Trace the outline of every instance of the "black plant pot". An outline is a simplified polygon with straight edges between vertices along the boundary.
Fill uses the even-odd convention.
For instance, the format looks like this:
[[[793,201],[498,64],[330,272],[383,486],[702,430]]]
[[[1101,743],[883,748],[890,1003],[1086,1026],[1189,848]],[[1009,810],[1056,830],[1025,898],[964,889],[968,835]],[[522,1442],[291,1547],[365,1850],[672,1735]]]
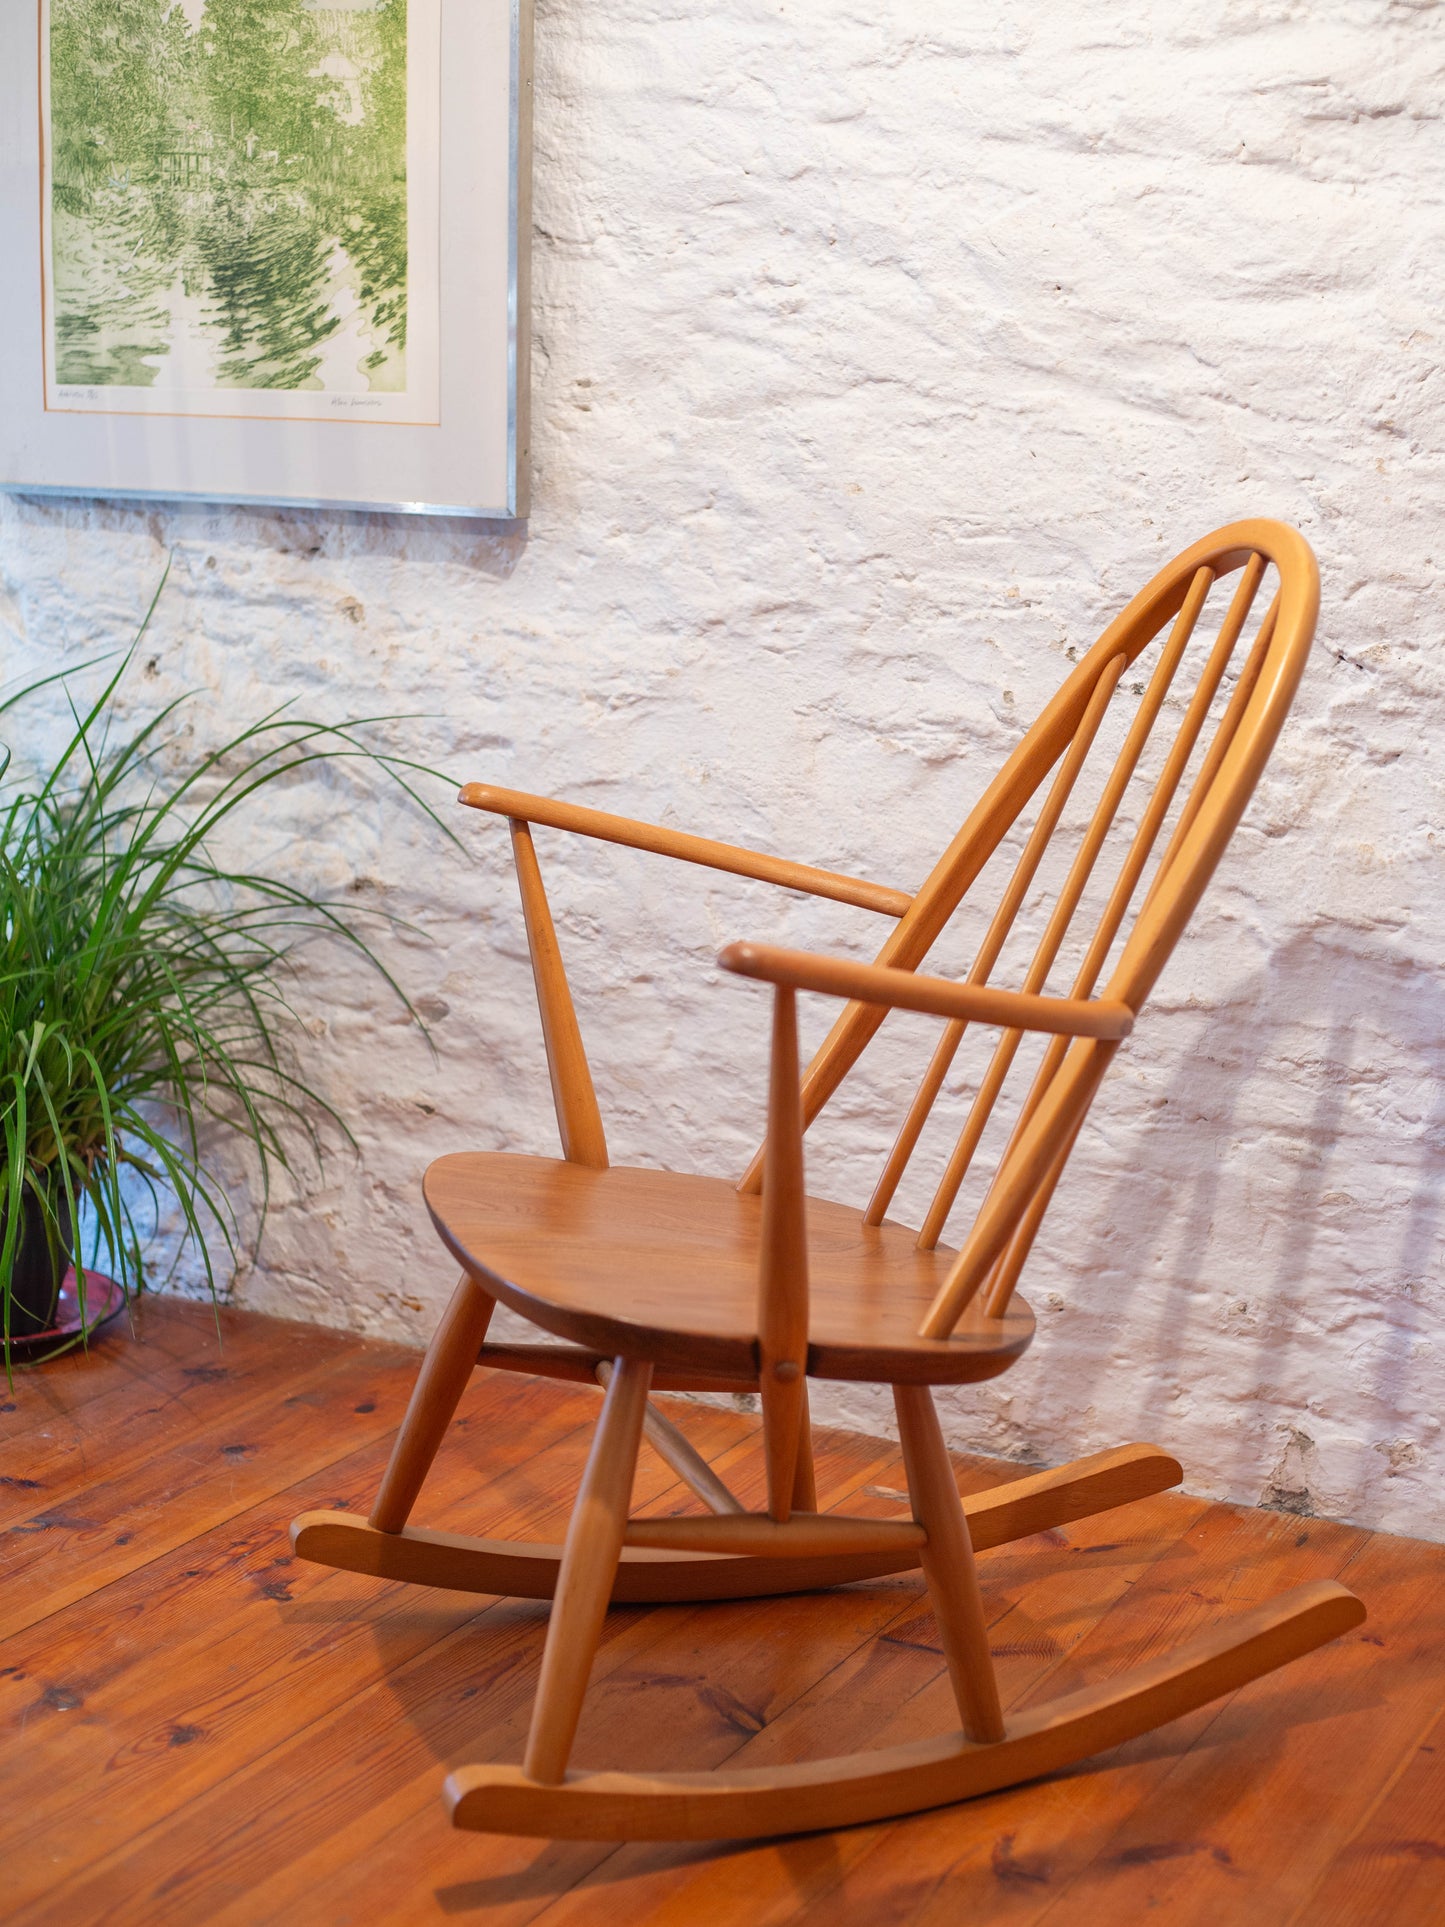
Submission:
[[[63,1193],[55,1202],[59,1236],[57,1248],[52,1250],[47,1236],[42,1203],[28,1187],[22,1194],[20,1233],[11,1277],[9,1331],[12,1338],[28,1337],[51,1329],[54,1323],[59,1292],[69,1265],[72,1242],[70,1216]],[[0,1241],[4,1237],[5,1215],[0,1212]]]

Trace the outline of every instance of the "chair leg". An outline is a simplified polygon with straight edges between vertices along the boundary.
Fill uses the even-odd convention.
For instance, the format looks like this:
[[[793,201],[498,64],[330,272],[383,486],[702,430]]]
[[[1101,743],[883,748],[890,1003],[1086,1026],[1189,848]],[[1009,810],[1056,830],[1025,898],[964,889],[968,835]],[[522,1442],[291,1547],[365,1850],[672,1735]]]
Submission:
[[[914,1517],[928,1534],[922,1562],[960,1715],[969,1740],[986,1743],[1003,1739],[1005,1732],[969,1531],[955,1476],[946,1451],[930,1389],[925,1385],[895,1385],[893,1390]]]
[[[791,1499],[792,1512],[816,1512],[817,1500],[814,1457],[812,1447],[810,1415],[806,1378],[803,1385],[799,1440]]]
[[[570,1520],[548,1628],[524,1762],[524,1772],[534,1783],[562,1783],[619,1563],[652,1372],[649,1362],[619,1358],[615,1363],[595,1436]]]
[[[426,1353],[370,1517],[370,1524],[379,1531],[399,1534],[405,1524],[473,1372],[496,1302],[471,1275],[463,1274]]]

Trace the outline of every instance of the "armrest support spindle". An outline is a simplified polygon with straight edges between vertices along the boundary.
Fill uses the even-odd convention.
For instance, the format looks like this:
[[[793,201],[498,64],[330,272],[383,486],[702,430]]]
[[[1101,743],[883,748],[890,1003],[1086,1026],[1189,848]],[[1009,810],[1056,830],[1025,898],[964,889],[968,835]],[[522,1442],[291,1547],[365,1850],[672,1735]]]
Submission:
[[[786,1522],[795,1499],[795,1482],[806,1411],[806,1360],[808,1329],[808,1279],[803,1152],[795,991],[781,985],[775,992],[769,1099],[767,1154],[763,1185],[758,1305],[759,1358],[769,1509],[774,1521]]]
[[[510,828],[563,1156],[567,1161],[603,1170],[609,1165],[605,1134],[528,822],[512,818]]]

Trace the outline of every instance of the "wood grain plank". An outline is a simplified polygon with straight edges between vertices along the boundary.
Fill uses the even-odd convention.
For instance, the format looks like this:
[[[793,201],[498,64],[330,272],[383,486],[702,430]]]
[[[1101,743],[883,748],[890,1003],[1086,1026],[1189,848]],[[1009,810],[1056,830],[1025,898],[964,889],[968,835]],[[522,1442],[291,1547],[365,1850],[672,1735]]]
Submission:
[[[276,1742],[277,1721],[298,1717],[305,1705],[341,1705],[358,1682],[375,1678],[375,1652],[365,1641],[352,1666],[337,1650],[385,1617],[417,1626],[425,1643],[484,1609],[488,1601],[363,1582],[289,1558],[283,1520],[298,1493],[323,1493],[363,1511],[386,1463],[385,1443],[378,1440],[284,1495],[269,1496],[248,1512],[125,1575],[103,1589],[105,1640],[96,1641],[94,1594],[7,1642],[0,1684],[0,1716],[44,1743],[54,1772],[36,1786],[25,1750],[0,1744],[0,1848],[52,1825],[70,1851],[96,1855],[146,1822],[166,1796],[168,1734],[182,1729],[186,1784],[213,1783]],[[443,1514],[489,1512],[502,1529],[523,1532],[560,1519],[586,1444],[581,1426],[559,1427],[557,1413],[529,1407],[526,1386],[504,1379],[481,1409],[458,1420],[458,1450],[438,1466],[432,1497]],[[515,1469],[551,1446],[551,1479],[522,1488]],[[109,1791],[101,1814],[92,1814],[94,1776],[105,1772]],[[121,1744],[138,1752],[119,1773],[111,1749]],[[494,1430],[506,1426],[507,1451],[498,1452]],[[315,1628],[298,1646],[298,1628]]]
[[[438,1758],[459,1764],[480,1748],[483,1757],[518,1757],[525,1735],[545,1619],[539,1607],[504,1601],[445,1635],[414,1660],[378,1667],[374,1683],[322,1718],[297,1708],[295,1729],[267,1755],[161,1819],[150,1830],[51,1890],[46,1905],[67,1907],[79,1918],[105,1903],[112,1921],[211,1918],[230,1896],[227,1887],[298,1858],[320,1838],[332,1844],[361,1803],[370,1815],[359,1831],[374,1836],[378,1807],[400,1790],[409,1800],[408,1824],[392,1872],[410,1893],[415,1887],[417,1838],[439,1837],[438,1853],[457,1840],[440,1817]],[[611,1675],[631,1663],[619,1692],[634,1746],[646,1746],[654,1733],[640,1733],[632,1713],[643,1678],[664,1691],[657,1718],[679,1760],[727,1753],[738,1744],[741,1696],[728,1686],[728,1668],[713,1682],[696,1657],[708,1645],[708,1621],[682,1633],[683,1654],[650,1651],[685,1615],[670,1610],[610,1614],[594,1678],[603,1683],[584,1711],[578,1757],[597,1751],[616,1728],[618,1700],[605,1689]],[[897,1612],[896,1599],[875,1600],[860,1587],[830,1596],[849,1649],[872,1632],[881,1613]],[[749,1602],[743,1624],[745,1672],[778,1653],[777,1602]],[[813,1641],[797,1637],[788,1643],[787,1690],[802,1690],[816,1664]],[[363,1901],[374,1908],[387,1871],[373,1861]],[[818,1600],[785,1601],[800,1628]],[[316,1892],[308,1869],[292,1902],[304,1918],[303,1895]],[[115,1904],[116,1893],[135,1895],[134,1903]],[[581,1462],[564,1469],[574,1484]],[[268,1893],[261,1917],[278,1904]]]
[[[1209,1706],[1066,1776],[977,1803],[951,1837],[954,1877],[969,1880],[989,1918],[1012,1927],[1046,1918],[1056,1906],[1068,1920],[1092,1920],[1091,1868],[1108,1868],[1100,1892],[1110,1896],[1134,1875],[1136,1845],[1124,1837],[1135,1812],[1171,1780],[1177,1765],[1217,1724],[1222,1707]],[[1070,1648],[1067,1670],[1041,1681],[1028,1700],[1053,1695],[1069,1676],[1095,1678],[1116,1673],[1180,1644],[1226,1615],[1303,1579],[1335,1576],[1366,1536],[1337,1527],[1312,1561],[1297,1563],[1300,1520],[1214,1505],[1202,1513]],[[895,1887],[950,1838],[936,1828],[942,1814],[899,1824],[858,1871],[853,1890],[859,1898]],[[1258,1686],[1236,1697],[1250,1715],[1231,1764],[1237,1786],[1251,1782],[1260,1745],[1271,1746],[1280,1707],[1260,1709],[1250,1698]],[[948,1885],[924,1885],[899,1920],[936,1927],[947,1918]],[[1325,1662],[1328,1648],[1277,1677],[1296,1694],[1312,1691],[1308,1670]],[[1146,1871],[1156,1865],[1156,1840],[1136,1843]]]
[[[989,1635],[1005,1706],[1028,1705],[1167,1649],[1232,1610],[1312,1577],[1344,1576],[1372,1608],[1361,1633],[1073,1774],[895,1824],[732,1851],[504,1841],[449,1831],[438,1798],[443,1771],[468,1759],[520,1758],[545,1619],[534,1604],[430,1593],[288,1562],[283,1528],[294,1511],[318,1504],[363,1509],[375,1487],[416,1356],[343,1338],[318,1354],[235,1313],[235,1384],[195,1379],[215,1363],[193,1306],[173,1320],[153,1306],[158,1337],[43,1381],[44,1422],[0,1433],[0,1444],[72,1421],[136,1501],[137,1537],[109,1567],[83,1532],[48,1534],[62,1607],[14,1635],[0,1655],[0,1823],[8,1917],[27,1921],[438,1922],[475,1913],[491,1926],[830,1921],[830,1927],[954,1927],[965,1894],[970,1917],[1009,1927],[1046,1920],[1088,1927],[1153,1911],[1174,1923],[1433,1920],[1444,1897],[1445,1551],[1326,1524],[1164,1495],[979,1556]],[[576,1757],[622,1766],[761,1765],[917,1735],[957,1724],[947,1674],[917,1576],[787,1601],[609,1613]],[[421,1499],[417,1522],[452,1530],[557,1535],[601,1399],[593,1389],[478,1373]],[[818,1432],[820,1506],[891,1518],[906,1514],[897,1450],[885,1442]],[[749,1506],[766,1494],[756,1418],[726,1406],[666,1406]],[[254,1367],[279,1417],[278,1447],[224,1493],[204,1476],[218,1412],[255,1414]],[[636,1510],[655,1516],[697,1507],[652,1454],[643,1455]],[[395,1357],[397,1396],[374,1399],[379,1361]],[[354,1433],[336,1421],[347,1401],[375,1404]],[[965,1488],[993,1483],[1000,1468],[967,1465]],[[147,1441],[164,1466],[147,1488],[140,1463]],[[156,1423],[156,1401],[176,1401],[183,1418]],[[199,1451],[203,1488],[195,1504],[186,1486]]]
[[[1291,1917],[1291,1927],[1307,1921],[1319,1927],[1376,1927],[1383,1922],[1430,1922],[1445,1919],[1445,1714],[1434,1719],[1415,1747],[1403,1756],[1394,1779],[1370,1805],[1353,1837],[1333,1855],[1322,1877]]]
[[[921,1589],[915,1579],[908,1586],[903,1606],[873,1639],[827,1673],[816,1688],[755,1733],[740,1732],[729,1764],[757,1764],[839,1750],[868,1741],[931,1681],[942,1688],[935,1718],[911,1725],[909,1731],[941,1730],[956,1724],[937,1636]],[[652,1917],[643,1900],[654,1889],[665,1895],[676,1873],[680,1905],[660,1901],[658,1918],[750,1921],[769,1918],[766,1873],[772,1868],[778,1885],[774,1900],[787,1909],[796,1877],[796,1860],[807,1842],[750,1850],[738,1858],[751,1871],[738,1891],[737,1913],[727,1912],[722,1894],[714,1890],[715,1858],[686,1848],[630,1846],[600,1860],[601,1874],[565,1900],[554,1890],[540,1918],[569,1922]],[[1153,1534],[1138,1537],[1130,1564],[1120,1558],[1120,1544],[1104,1541],[1105,1520],[1069,1529],[1077,1556],[1062,1579],[1070,1585],[1077,1570],[1086,1589],[1097,1595],[1102,1583],[1124,1591],[1168,1544],[1155,1521]],[[987,1589],[990,1563],[1006,1568],[1016,1585],[1025,1573],[1038,1590],[1055,1591],[1059,1549],[1052,1534],[1028,1554],[992,1554],[981,1558]],[[1012,1673],[1015,1690],[1057,1656],[1054,1641],[1014,1629],[1000,1664]],[[865,1829],[828,1838],[826,1854],[829,1863],[845,1864],[874,1831]],[[1092,1573],[1085,1573],[1090,1535],[1104,1547]],[[794,1895],[797,1911],[780,1913],[777,1918],[805,1918],[801,1897]],[[965,1810],[954,1809],[945,1818],[956,1828]],[[1008,1616],[1013,1602],[1004,1596],[996,1611]],[[540,1872],[527,1884],[532,1891],[542,1887]],[[886,1906],[870,1918],[888,1918]]]
[[[1067,1893],[1067,1907],[1079,1921],[1103,1920],[1104,1910],[1157,1911],[1180,1922],[1211,1922],[1248,1895],[1259,1919],[1284,1923],[1306,1900],[1339,1843],[1394,1775],[1399,1757],[1417,1741],[1422,1720],[1445,1705],[1445,1604],[1437,1581],[1421,1573],[1413,1545],[1380,1535],[1362,1544],[1348,1529],[1275,1515],[1277,1555],[1266,1578],[1260,1549],[1232,1589],[1236,1596],[1274,1590],[1282,1576],[1338,1576],[1372,1603],[1372,1618],[1362,1628],[1283,1673],[1258,1682],[1218,1708],[1199,1740],[1176,1759]],[[1280,1824],[1284,1813],[1308,1813],[1309,1827]]]
[[[358,1444],[396,1429],[416,1366],[404,1353],[391,1363],[372,1364],[360,1380],[327,1362],[276,1385],[274,1379],[192,1429],[170,1451],[153,1449],[143,1436],[107,1473],[61,1504],[40,1506],[11,1524],[0,1543],[0,1639],[9,1636],[152,1558],[221,1522],[311,1469],[334,1461]]]
[[[384,1619],[420,1628],[423,1646],[484,1608],[486,1601],[362,1582],[290,1559],[283,1530],[293,1508],[318,1499],[364,1513],[386,1461],[386,1441],[379,1439],[308,1481],[112,1582],[102,1593],[107,1640],[97,1646],[93,1594],[8,1642],[0,1678],[0,1715],[34,1736],[40,1721],[54,1774],[35,1787],[28,1753],[0,1746],[0,1849],[46,1825],[93,1857],[127,1836],[166,1798],[174,1732],[183,1733],[187,1797],[275,1743],[277,1724],[309,1704],[344,1705],[359,1681],[375,1674],[375,1652],[340,1655],[340,1647]],[[598,1397],[548,1392],[507,1374],[480,1374],[426,1491],[431,1512],[442,1525],[486,1523],[506,1535],[533,1536],[560,1528],[582,1462]],[[739,1414],[691,1408],[704,1444],[714,1449],[753,1429]],[[641,1508],[650,1511],[687,1504],[688,1496],[661,1468],[637,1487]],[[226,1680],[217,1708],[204,1685],[214,1652],[224,1651]],[[100,1772],[107,1775],[108,1799],[97,1817],[89,1789]],[[316,1614],[321,1629],[297,1651],[295,1616],[305,1625]],[[238,1672],[248,1683],[242,1697],[230,1681]]]
[[[538,1918],[560,1927],[611,1919],[666,1920],[698,1918],[744,1927],[754,1919],[804,1919],[815,1908],[858,1922],[909,1918],[893,1910],[917,1889],[924,1898],[933,1891],[932,1869],[941,1855],[952,1861],[998,1799],[1037,1797],[1045,1785],[883,1827],[861,1828],[826,1837],[826,1854],[808,1840],[748,1849],[740,1858],[748,1878],[715,1892],[711,1864],[688,1848],[625,1846],[608,1862],[600,1883],[556,1899]],[[1099,1613],[1147,1585],[1152,1568],[1169,1556],[1181,1511],[1204,1519],[1210,1510],[1203,1502],[1171,1498],[1131,1507],[1128,1514],[1086,1521],[1037,1541],[979,1556],[985,1601],[992,1606],[991,1642],[1005,1706],[1050,1697],[1092,1674],[1071,1662]],[[958,1724],[940,1645],[922,1593],[911,1607],[736,1753],[730,1764],[762,1765],[947,1729]],[[867,1879],[868,1856],[887,1843],[894,1849]],[[914,1842],[920,1828],[934,1844],[934,1853],[919,1856]],[[1230,1517],[1222,1508],[1212,1530],[1227,1530]],[[981,1882],[967,1888],[972,1909]],[[977,1918],[993,1921],[993,1914],[980,1905]],[[950,1889],[955,1917],[960,1889]],[[655,1892],[656,1912],[643,1901]]]
[[[348,1631],[373,1633],[378,1619],[421,1628],[421,1645],[476,1616],[480,1601],[422,1596],[409,1588],[362,1585],[362,1604],[352,1612],[337,1607],[348,1583],[340,1576],[288,1560],[283,1525],[294,1506],[321,1499],[363,1510],[385,1462],[385,1441],[380,1439],[302,1487],[122,1577],[100,1594],[110,1638],[98,1653],[94,1637],[95,1605],[87,1598],[6,1646],[12,1665],[0,1683],[0,1705],[33,1735],[42,1720],[56,1773],[42,1790],[33,1786],[29,1753],[0,1748],[0,1839],[7,1813],[26,1841],[46,1824],[68,1848],[94,1858],[144,1824],[156,1805],[191,1797],[273,1743],[278,1725],[311,1709],[344,1706],[359,1681],[376,1670],[374,1653],[340,1654]],[[576,1480],[599,1395],[532,1385],[509,1375],[480,1373],[426,1498],[440,1524],[477,1524],[479,1514],[505,1533],[530,1537],[559,1527]],[[741,1414],[692,1407],[687,1416],[694,1435],[713,1451],[755,1429]],[[286,1614],[342,1610],[335,1627],[309,1637],[299,1654]],[[645,1510],[688,1502],[664,1470],[637,1489]],[[219,1694],[199,1687],[217,1650],[227,1658]],[[103,1772],[109,1789],[102,1814],[94,1814],[90,1789]],[[516,1502],[499,1508],[486,1495],[501,1481]],[[364,1384],[365,1358],[358,1358],[352,1395]],[[8,1897],[17,1907],[26,1895],[14,1884]]]
[[[6,1457],[26,1464],[73,1440],[89,1449],[91,1440],[101,1442],[111,1464],[154,1437],[155,1420],[204,1423],[209,1413],[254,1389],[331,1362],[355,1373],[367,1359],[388,1363],[418,1356],[405,1347],[357,1339],[352,1335],[180,1300],[146,1299],[133,1309],[134,1329],[122,1322],[101,1336],[89,1354],[69,1353],[18,1373],[12,1394],[0,1403],[0,1446]]]
[[[1011,1547],[979,1559],[986,1597],[996,1602],[990,1637],[1006,1707],[1038,1702],[1166,1651],[1221,1616],[1221,1604],[1194,1585],[1201,1573],[1230,1572],[1248,1550],[1256,1514],[1167,1496],[1042,1537],[1046,1543]],[[1075,1773],[931,1814],[831,1837],[833,1864],[808,1865],[807,1904],[840,1921],[955,1922],[961,1891],[978,1919],[1009,1924],[1039,1918],[1182,1746],[1213,1717],[1208,1708]],[[757,1764],[847,1745],[854,1710],[871,1743],[883,1744],[957,1723],[939,1652],[925,1650],[931,1628],[923,1621],[902,1664],[882,1658],[883,1640],[825,1686],[739,1756],[737,1764]],[[763,1910],[799,1876],[790,1847],[782,1846],[775,1861],[757,1849],[749,1888]],[[560,1902],[543,1919],[579,1923],[589,1916]],[[1117,1762],[1133,1752],[1141,1759],[1134,1779]],[[715,1916],[721,1924],[752,1918],[743,1908]],[[623,1849],[645,1867],[647,1849]],[[1170,1614],[1181,1590],[1190,1604]]]
[[[262,1372],[274,1378],[306,1363],[355,1358],[358,1341],[348,1334],[247,1315],[186,1301],[144,1299],[131,1310],[135,1330],[124,1319],[99,1337],[88,1354],[77,1350],[17,1372],[12,1390],[0,1389],[0,1452],[29,1472],[29,1460],[53,1442],[103,1440],[109,1452],[124,1448],[132,1425],[171,1411],[203,1415],[211,1404]],[[404,1347],[373,1346],[368,1352],[402,1356]],[[8,1488],[0,1491],[0,1508],[6,1504]]]
[[[320,1879],[338,1919],[406,1921],[415,1918],[417,1841],[424,1840],[428,1877],[444,1895],[447,1912],[472,1890],[477,1858],[465,1838],[442,1825],[434,1775],[424,1771],[370,1811],[369,1819],[344,1830],[352,1846],[337,1842],[313,1850],[270,1880],[253,1901],[280,1919],[301,1913]],[[634,1722],[639,1690],[667,1695],[649,1728],[667,1730],[681,1709],[684,1722],[675,1751],[680,1759],[725,1756],[751,1732],[756,1718],[747,1712],[727,1666],[716,1680],[702,1665],[709,1623],[690,1608],[649,1614],[614,1656],[604,1651],[584,1720],[582,1748],[612,1720]],[[566,1885],[607,1855],[607,1848],[577,1845],[542,1850],[548,1872],[535,1868],[539,1843],[488,1841],[485,1860],[499,1878],[485,1880],[489,1922],[529,1916],[551,1893],[554,1878]],[[862,1487],[899,1468],[895,1449],[877,1441],[821,1433],[819,1459],[821,1503],[855,1508],[894,1501],[865,1497]],[[831,1596],[847,1630],[844,1644],[855,1642],[899,1611],[895,1594],[873,1602],[858,1588]],[[760,1606],[747,1608],[747,1625],[732,1636],[757,1642],[748,1651],[766,1660],[777,1647],[778,1629]],[[525,1726],[525,1705],[497,1735],[471,1735],[473,1756],[486,1740],[488,1754],[519,1754]],[[755,1420],[748,1423],[756,1488],[764,1487]],[[523,1873],[520,1894],[508,1897],[506,1868]],[[244,1906],[230,1916],[238,1922],[247,1918]],[[862,1625],[852,1621],[855,1611],[868,1614]],[[716,1414],[736,1426],[735,1414]],[[365,1865],[366,1879],[351,1877]]]
[[[98,1401],[99,1411],[60,1416],[14,1443],[4,1440],[5,1464],[19,1469],[0,1497],[0,1531],[28,1521],[37,1510],[85,1509],[78,1503],[104,1484],[114,1485],[162,1459],[181,1456],[208,1439],[231,1437],[238,1427],[247,1428],[255,1412],[305,1394],[337,1371],[336,1359],[310,1360],[302,1372],[287,1372],[281,1393],[274,1368],[261,1356],[240,1367],[207,1366],[171,1393],[154,1384],[142,1394],[139,1385],[119,1386]],[[381,1367],[403,1372],[416,1369],[414,1356],[400,1352]],[[348,1384],[355,1377],[355,1365],[346,1368]]]

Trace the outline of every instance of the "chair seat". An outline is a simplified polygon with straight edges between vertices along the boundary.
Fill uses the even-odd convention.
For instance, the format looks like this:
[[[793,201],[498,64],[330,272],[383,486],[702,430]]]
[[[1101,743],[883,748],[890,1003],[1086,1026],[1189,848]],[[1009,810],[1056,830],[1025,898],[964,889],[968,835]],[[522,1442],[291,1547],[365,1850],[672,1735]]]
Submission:
[[[501,1300],[544,1330],[594,1350],[648,1359],[656,1365],[757,1380],[756,1308],[761,1199],[741,1194],[726,1180],[631,1167],[601,1170],[550,1158],[464,1152],[437,1159],[425,1174],[424,1195],[438,1233],[459,1262]],[[1033,1338],[1034,1316],[1017,1293],[1003,1321],[989,1320],[976,1299],[948,1340],[921,1339],[916,1329],[957,1253],[947,1248],[919,1252],[912,1231],[891,1222],[868,1227],[855,1209],[810,1198],[807,1209],[810,1291],[809,1376],[905,1383],[953,1383],[988,1379],[1007,1369]]]

